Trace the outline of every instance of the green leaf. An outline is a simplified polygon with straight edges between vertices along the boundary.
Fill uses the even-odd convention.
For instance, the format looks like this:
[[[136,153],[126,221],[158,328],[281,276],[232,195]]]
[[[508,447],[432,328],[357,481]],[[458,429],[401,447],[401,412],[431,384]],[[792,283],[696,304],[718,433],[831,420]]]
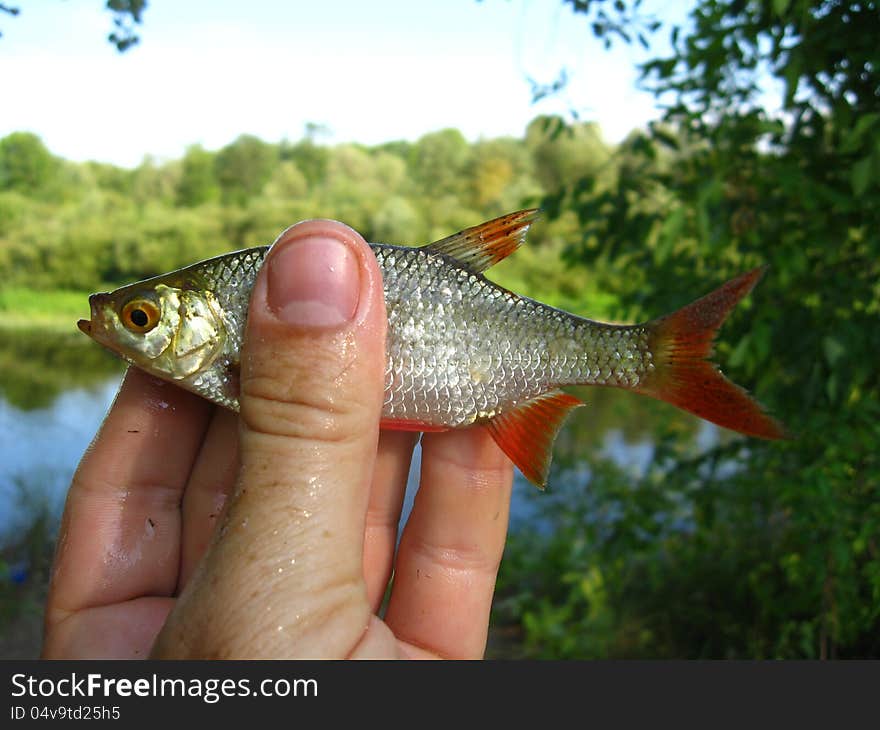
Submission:
[[[853,127],[844,137],[841,147],[841,152],[846,153],[851,153],[856,151],[861,145],[863,139],[880,121],[880,113],[866,113],[859,117]]]
[[[797,92],[803,67],[800,55],[792,53],[782,72],[785,80],[786,86],[784,105],[789,108],[793,103]]]
[[[832,373],[826,382],[826,394],[829,400],[833,403],[837,401],[838,387],[838,378],[836,373]]]
[[[827,335],[822,341],[823,350],[826,360],[831,367],[834,367],[847,352],[846,347],[832,335]]]
[[[676,151],[680,148],[680,143],[678,138],[673,133],[661,127],[654,125],[651,129],[654,139],[665,146]]]
[[[740,340],[734,349],[728,360],[731,367],[738,368],[744,364],[750,348],[750,336],[747,332]]]
[[[774,13],[778,16],[783,16],[789,8],[791,0],[773,0],[772,5]]]
[[[769,325],[764,322],[757,322],[752,330],[752,335],[754,350],[758,361],[763,362],[768,358],[772,340],[772,331]]]
[[[861,197],[865,193],[872,181],[873,173],[873,160],[871,155],[860,160],[853,165],[850,175],[850,180],[853,192],[857,197]]]
[[[686,211],[682,206],[674,210],[663,222],[656,250],[656,258],[659,264],[667,260],[674,250],[675,246],[679,241],[681,237],[686,217]]]

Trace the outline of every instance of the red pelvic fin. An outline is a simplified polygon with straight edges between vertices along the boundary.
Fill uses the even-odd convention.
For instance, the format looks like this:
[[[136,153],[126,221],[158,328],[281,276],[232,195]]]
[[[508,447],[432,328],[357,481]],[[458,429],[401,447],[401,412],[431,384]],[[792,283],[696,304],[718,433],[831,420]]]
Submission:
[[[545,488],[551,460],[553,443],[564,420],[571,410],[584,404],[577,398],[561,391],[551,391],[523,403],[489,420],[485,425],[499,446],[520,470],[527,479],[541,489]]]
[[[735,305],[748,294],[763,274],[764,268],[757,268],[731,280],[709,294],[673,313],[648,324],[652,333],[650,345],[656,370],[638,386],[637,391],[665,401],[719,425],[747,435],[770,439],[786,438],[784,427],[767,414],[759,403],[744,390],[726,378],[715,364],[706,359],[711,355],[714,338],[718,328]]]
[[[428,432],[440,432],[450,430],[446,427],[433,425],[413,420],[387,419],[380,420],[380,429],[387,430],[409,431]]]
[[[528,228],[538,215],[537,208],[512,213],[464,230],[423,247],[427,250],[447,255],[456,259],[463,265],[475,273],[481,273],[493,265],[499,262],[516,250],[524,241]]]

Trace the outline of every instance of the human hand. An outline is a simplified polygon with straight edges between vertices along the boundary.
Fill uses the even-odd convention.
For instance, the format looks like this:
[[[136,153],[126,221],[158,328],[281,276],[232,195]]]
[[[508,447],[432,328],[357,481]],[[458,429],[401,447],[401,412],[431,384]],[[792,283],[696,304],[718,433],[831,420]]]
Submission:
[[[513,467],[482,427],[424,435],[420,489],[395,556],[397,528],[416,434],[378,430],[383,397],[385,317],[381,275],[369,247],[355,231],[332,221],[307,221],[288,230],[266,258],[252,296],[246,342],[241,359],[241,417],[131,368],[101,429],[74,476],[63,517],[47,607],[43,656],[51,658],[136,658],[479,657],[484,653],[492,595],[507,528]],[[394,567],[394,580],[383,620],[376,617]]]

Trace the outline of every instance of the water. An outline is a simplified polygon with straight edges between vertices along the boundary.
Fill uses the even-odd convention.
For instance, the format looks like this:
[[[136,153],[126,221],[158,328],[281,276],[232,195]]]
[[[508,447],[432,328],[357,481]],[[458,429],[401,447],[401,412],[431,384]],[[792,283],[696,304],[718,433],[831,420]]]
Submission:
[[[0,339],[0,657],[33,657],[38,655],[49,566],[69,484],[80,458],[97,432],[119,386],[123,370],[122,363],[75,332],[68,336],[9,333]],[[707,425],[695,429],[695,421],[667,406],[620,391],[582,389],[588,407],[576,409],[563,428],[554,448],[554,465],[547,494],[539,492],[517,472],[511,507],[511,529],[549,534],[559,526],[553,514],[593,525],[611,534],[626,505],[603,493],[594,478],[605,459],[636,475],[644,473],[656,458],[652,437],[660,427],[678,420],[679,426],[697,433],[696,442],[713,443],[718,431]],[[409,516],[417,489],[422,452],[417,446],[412,462],[402,518]],[[687,529],[690,519],[687,502],[673,513],[656,516],[673,530]]]
[[[60,395],[50,406],[27,410],[12,405],[5,399],[0,399],[0,531],[0,545],[7,544],[28,527],[35,515],[44,511],[54,523],[60,516],[72,475],[83,453],[95,434],[118,388],[119,378],[111,378],[92,388],[75,388]]]
[[[14,406],[5,399],[0,399],[0,546],[13,542],[38,514],[46,514],[54,524],[60,516],[72,476],[82,455],[96,433],[119,386],[120,378],[116,375],[90,388],[74,388],[61,394],[48,406],[29,410]],[[582,461],[567,468],[567,479],[588,483],[590,456],[610,458],[613,462],[638,474],[644,473],[654,456],[654,445],[648,437],[629,441],[621,428],[611,428],[602,433],[599,442],[586,449]],[[511,524],[516,528],[530,523],[542,496],[517,472],[511,508]],[[416,494],[421,461],[421,448],[417,446],[413,457],[403,511],[403,522],[408,517]],[[578,430],[578,420],[573,417],[567,426]],[[705,430],[711,433],[713,427],[707,426]]]
[[[14,543],[39,515],[47,516],[52,524],[57,524],[71,479],[80,458],[97,431],[120,383],[122,364],[81,337],[48,337],[44,334],[7,338],[0,351],[0,364],[3,368],[0,389],[0,549]],[[659,419],[668,419],[671,408],[619,391],[585,389],[583,395],[589,406],[575,410],[564,427],[554,449],[555,479],[583,490],[589,482],[591,464],[597,459],[607,458],[636,474],[642,474],[655,457],[651,433]],[[536,527],[536,511],[546,496],[539,493],[517,472],[511,511],[511,527]],[[418,482],[421,451],[416,447],[404,507],[404,520],[410,511]],[[717,429],[705,423],[697,431],[697,442],[712,443],[717,437]],[[551,495],[556,487],[551,476]]]

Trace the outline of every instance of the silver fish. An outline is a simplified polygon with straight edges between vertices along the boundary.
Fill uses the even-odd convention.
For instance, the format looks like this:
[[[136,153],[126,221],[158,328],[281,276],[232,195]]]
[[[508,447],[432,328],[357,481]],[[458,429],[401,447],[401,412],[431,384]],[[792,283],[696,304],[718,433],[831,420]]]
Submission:
[[[675,313],[641,325],[613,325],[582,318],[508,291],[483,277],[484,271],[520,247],[537,211],[515,212],[418,248],[370,243],[382,272],[388,325],[382,428],[437,431],[484,423],[500,446],[529,480],[542,488],[546,483],[553,443],[565,416],[582,401],[560,389],[568,385],[612,385],[661,399],[725,427],[761,438],[783,438],[784,430],[746,392],[726,379],[708,359],[716,330],[734,305],[750,291],[762,274],[761,268],[745,273]],[[163,275],[90,297],[91,319],[78,322],[81,330],[131,363],[225,407],[237,410],[239,359],[251,290],[269,247],[265,246],[225,254]]]

